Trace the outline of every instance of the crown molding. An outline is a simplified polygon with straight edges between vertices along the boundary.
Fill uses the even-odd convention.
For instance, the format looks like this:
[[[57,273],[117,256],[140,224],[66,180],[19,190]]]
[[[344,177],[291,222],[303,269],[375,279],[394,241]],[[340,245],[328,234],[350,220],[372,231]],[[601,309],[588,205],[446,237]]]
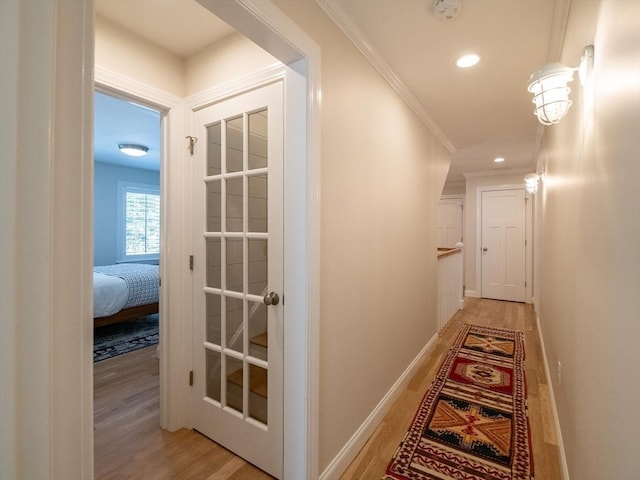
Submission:
[[[496,170],[490,170],[484,171],[472,172],[462,173],[465,179],[481,177],[500,176],[523,174],[529,173],[534,169],[525,167],[521,167],[517,168],[507,168]]]
[[[110,93],[117,97],[122,97],[123,93],[143,100],[145,105],[151,103],[163,112],[182,103],[182,99],[173,94],[105,68],[95,64],[94,69],[94,81],[98,90]]]
[[[445,182],[444,187],[452,188],[461,187],[465,187],[466,185],[466,181],[455,181],[451,182]],[[451,196],[457,197],[460,195],[458,194],[454,195]],[[441,198],[447,196],[445,195],[441,195]]]
[[[452,154],[456,152],[456,148],[433,120],[417,97],[384,59],[382,55],[374,48],[361,30],[355,24],[336,0],[314,0],[342,31],[356,47],[390,85],[434,135],[445,147]]]

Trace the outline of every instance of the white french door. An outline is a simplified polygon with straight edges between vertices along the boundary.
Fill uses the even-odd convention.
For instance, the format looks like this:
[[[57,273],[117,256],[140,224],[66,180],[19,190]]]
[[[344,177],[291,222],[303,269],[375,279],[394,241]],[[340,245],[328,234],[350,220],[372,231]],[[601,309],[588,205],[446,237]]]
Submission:
[[[194,154],[194,291],[193,398],[194,428],[275,477],[281,477],[283,457],[283,190],[283,109],[282,82],[277,82],[222,101],[194,113],[195,136],[199,139]]]
[[[481,285],[482,289],[481,296],[485,298],[524,302],[526,290],[525,279],[525,229],[526,209],[524,189],[511,189],[507,190],[482,191],[481,222]]]

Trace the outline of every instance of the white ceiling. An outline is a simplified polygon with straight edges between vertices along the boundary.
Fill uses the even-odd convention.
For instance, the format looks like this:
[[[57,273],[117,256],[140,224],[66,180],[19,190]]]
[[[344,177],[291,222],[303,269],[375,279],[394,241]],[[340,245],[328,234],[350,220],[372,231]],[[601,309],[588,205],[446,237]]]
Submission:
[[[135,168],[158,171],[160,167],[161,128],[160,121],[160,112],[134,103],[96,92],[94,96],[94,158],[96,162],[106,163]],[[132,157],[124,154],[118,149],[118,144],[135,144],[144,146],[149,149],[147,155],[139,157]]]
[[[236,31],[233,28],[212,14],[194,0],[96,0],[96,13],[108,19],[124,28],[182,58],[186,58],[219,41]]]
[[[317,0],[320,4],[337,14],[337,20],[351,35],[359,38],[400,80],[452,148],[453,160],[447,181],[452,183],[465,181],[462,173],[514,169],[535,169],[534,155],[538,125],[526,86],[530,74],[553,55],[553,38],[562,35],[551,26],[558,25],[556,0],[462,0],[462,13],[453,20],[441,20],[432,14],[432,0]],[[97,13],[181,57],[185,58],[229,35],[233,30],[192,0],[96,0]],[[480,53],[481,61],[477,66],[463,71],[455,66],[457,56],[470,52]],[[498,155],[507,160],[499,165],[492,161]]]

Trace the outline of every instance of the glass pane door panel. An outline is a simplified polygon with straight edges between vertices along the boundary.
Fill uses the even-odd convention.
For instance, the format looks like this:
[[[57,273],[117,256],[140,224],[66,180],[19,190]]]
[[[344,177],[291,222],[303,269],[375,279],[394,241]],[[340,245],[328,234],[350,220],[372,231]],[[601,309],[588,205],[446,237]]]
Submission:
[[[228,238],[226,241],[226,289],[243,293],[243,238]]]
[[[206,341],[221,346],[221,299],[220,295],[206,293]]]
[[[226,232],[243,232],[243,177],[236,177],[226,180]]]
[[[206,176],[220,175],[221,171],[221,123],[217,122],[207,128],[207,138],[208,142],[207,149],[207,167]]]
[[[267,398],[268,388],[268,381],[267,370],[261,367],[253,365],[250,365],[249,372],[250,377],[249,380],[250,389],[249,402],[249,416],[267,425],[267,413],[268,402]]]
[[[248,116],[249,133],[248,160],[249,164],[248,166],[249,170],[267,167],[268,163],[267,158],[268,147],[267,136],[267,110],[265,109],[258,112],[254,112]]]
[[[227,121],[226,138],[226,172],[229,173],[241,171],[243,170],[243,142],[243,117],[241,116]]]
[[[221,232],[221,182],[218,180],[206,182],[206,188],[207,196],[206,200],[207,206],[207,219],[206,224],[207,232]]]
[[[243,412],[243,362],[234,358],[225,355],[226,360],[227,388],[226,405],[240,412]]]
[[[248,242],[248,293],[263,296],[266,294],[268,274],[268,240],[264,239],[249,239]]]
[[[284,123],[283,82],[274,82],[215,102],[192,111],[195,134],[203,145],[194,149],[190,172],[193,183],[193,210],[189,223],[193,225],[193,374],[192,422],[196,429],[277,478],[282,478],[283,440],[283,295],[284,170]],[[280,295],[280,303],[270,306],[264,305],[263,296],[272,291]]]
[[[205,349],[206,354],[205,363],[206,378],[205,387],[205,392],[207,397],[217,401],[221,401],[221,353],[207,349]]]
[[[226,297],[226,347],[238,352],[243,353],[243,302],[242,300],[230,297]]]
[[[206,238],[206,245],[207,266],[206,275],[206,287],[221,289],[221,238]]]
[[[248,228],[250,232],[267,232],[268,220],[268,190],[267,186],[268,178],[266,175],[248,176]]]
[[[249,312],[249,322],[248,326],[249,332],[249,355],[268,362],[268,336],[267,307],[264,303],[248,302]]]

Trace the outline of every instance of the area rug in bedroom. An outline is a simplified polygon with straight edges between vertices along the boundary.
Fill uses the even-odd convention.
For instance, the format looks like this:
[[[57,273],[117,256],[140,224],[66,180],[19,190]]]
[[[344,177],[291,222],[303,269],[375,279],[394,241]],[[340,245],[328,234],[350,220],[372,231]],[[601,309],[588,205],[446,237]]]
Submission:
[[[384,480],[431,480],[435,479],[476,480],[531,480],[533,474],[524,361],[524,341],[522,332],[466,324],[461,330],[424,398],[409,429],[388,466]]]
[[[158,326],[159,314],[154,314],[134,320],[121,322],[96,328],[94,330],[94,349],[93,356],[94,362],[103,360],[149,346],[158,344],[159,340],[159,333]]]

